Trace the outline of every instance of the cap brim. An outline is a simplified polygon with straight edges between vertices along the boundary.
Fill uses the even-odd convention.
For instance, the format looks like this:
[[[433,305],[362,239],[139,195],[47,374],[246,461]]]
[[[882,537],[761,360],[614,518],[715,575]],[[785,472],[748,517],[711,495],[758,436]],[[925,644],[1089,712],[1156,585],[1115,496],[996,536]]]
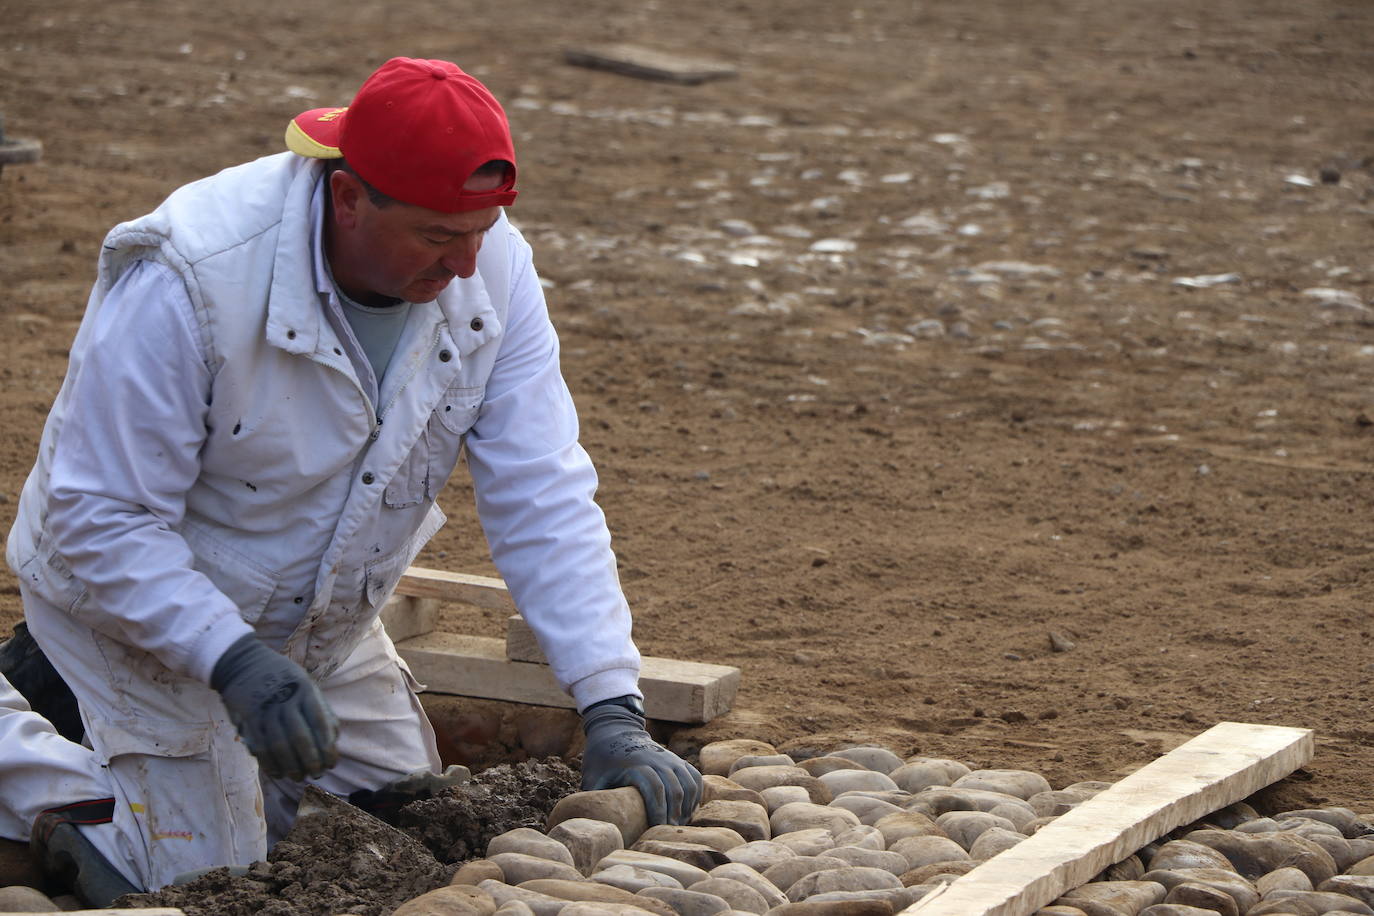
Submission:
[[[346,108],[322,108],[304,112],[291,120],[286,128],[285,143],[290,151],[304,157],[323,159],[341,158],[342,154],[339,145]]]

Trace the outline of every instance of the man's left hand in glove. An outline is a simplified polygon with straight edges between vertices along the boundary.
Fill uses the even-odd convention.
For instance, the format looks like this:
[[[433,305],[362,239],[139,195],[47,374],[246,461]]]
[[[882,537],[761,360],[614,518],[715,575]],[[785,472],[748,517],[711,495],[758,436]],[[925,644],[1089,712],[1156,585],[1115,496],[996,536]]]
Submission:
[[[631,695],[595,703],[582,712],[586,741],[582,764],[582,790],[593,790],[632,785],[640,791],[649,824],[685,824],[703,796],[703,778],[695,768],[653,740],[646,730],[642,703]]]

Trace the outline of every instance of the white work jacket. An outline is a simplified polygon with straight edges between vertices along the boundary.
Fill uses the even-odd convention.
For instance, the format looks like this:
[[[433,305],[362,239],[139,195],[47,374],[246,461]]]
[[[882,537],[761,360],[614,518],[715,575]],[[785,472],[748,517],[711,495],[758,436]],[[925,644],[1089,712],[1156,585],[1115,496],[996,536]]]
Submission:
[[[286,152],[227,170],[174,192],[154,213],[111,230],[105,241],[95,285],[7,545],[7,559],[29,590],[100,631],[151,653],[171,670],[206,681],[225,647],[253,630],[320,679],[335,670],[363,635],[420,549],[445,521],[434,500],[466,446],[481,521],[498,568],[541,643],[556,676],[580,706],[637,691],[638,661],[604,519],[593,500],[596,475],[579,443],[576,413],[558,367],[558,345],[525,241],[503,215],[485,238],[474,277],[453,280],[436,302],[413,307],[374,405],[348,354],[357,350],[326,317],[319,275],[320,206],[311,207],[323,166]],[[137,286],[154,300],[102,309],[113,286],[138,264]]]

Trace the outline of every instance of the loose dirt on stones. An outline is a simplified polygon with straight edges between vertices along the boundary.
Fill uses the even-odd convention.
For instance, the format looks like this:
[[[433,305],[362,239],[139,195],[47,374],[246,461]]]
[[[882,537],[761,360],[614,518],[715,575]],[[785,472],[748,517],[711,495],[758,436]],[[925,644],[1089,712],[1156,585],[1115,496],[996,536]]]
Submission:
[[[341,800],[309,787],[301,816],[289,834],[271,849],[267,862],[255,863],[246,876],[231,876],[227,869],[218,869],[184,885],[168,887],[154,893],[127,896],[116,903],[123,907],[180,907],[189,916],[331,916],[342,913],[383,916],[412,898],[448,883],[456,862],[482,855],[491,838],[519,827],[541,828],[557,799],[578,789],[579,775],[561,760],[549,759],[494,766],[439,797],[406,805],[399,814],[400,829],[394,828]]]

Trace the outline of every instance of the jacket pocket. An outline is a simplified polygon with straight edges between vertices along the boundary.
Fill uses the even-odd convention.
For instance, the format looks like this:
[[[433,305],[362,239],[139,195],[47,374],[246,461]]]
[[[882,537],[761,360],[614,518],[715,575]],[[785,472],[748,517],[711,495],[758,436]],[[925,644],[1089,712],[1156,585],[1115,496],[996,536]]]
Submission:
[[[119,721],[98,720],[93,716],[89,726],[92,731],[92,740],[104,765],[121,756],[142,755],[169,758],[203,757],[209,751],[214,725],[209,721],[198,723],[149,718],[135,718]]]
[[[450,434],[461,435],[467,432],[475,422],[486,391],[483,387],[450,387],[446,391],[440,403],[436,408],[433,415],[441,427]]]
[[[216,588],[238,607],[242,620],[253,625],[261,618],[278,585],[279,575],[215,535],[209,527],[194,523],[184,523],[180,533],[190,547],[194,556],[192,568],[206,576]]]
[[[60,556],[47,543],[40,544],[39,553],[20,566],[19,575],[26,587],[45,601],[71,614],[78,612],[88,597],[88,591],[84,583],[77,579]]]
[[[409,508],[420,504],[430,495],[429,478],[429,454],[430,450],[428,430],[422,430],[411,451],[402,462],[400,467],[383,492],[383,501],[387,507],[395,509]]]
[[[368,563],[365,568],[365,594],[367,602],[375,610],[379,611],[393,593],[401,577],[414,555],[408,546],[388,556]]]

